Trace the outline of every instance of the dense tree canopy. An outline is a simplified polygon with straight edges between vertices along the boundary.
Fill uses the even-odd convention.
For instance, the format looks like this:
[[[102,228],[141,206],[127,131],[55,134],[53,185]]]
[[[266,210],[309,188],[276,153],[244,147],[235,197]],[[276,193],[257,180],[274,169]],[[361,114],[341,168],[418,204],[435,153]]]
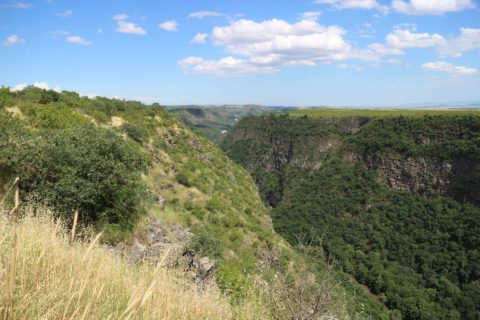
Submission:
[[[257,182],[264,199],[274,206],[272,214],[275,229],[295,245],[300,235],[309,235],[314,244],[323,252],[325,259],[333,260],[343,270],[368,287],[372,293],[399,317],[407,319],[479,319],[480,239],[480,208],[474,204],[459,202],[435,192],[423,196],[391,189],[380,182],[376,172],[368,168],[362,160],[365,155],[393,155],[399,159],[427,157],[439,161],[457,159],[465,159],[471,162],[480,159],[480,115],[444,115],[446,116],[390,117],[375,119],[358,118],[314,119],[304,117],[268,116],[243,119],[222,145],[230,155],[249,170]]]

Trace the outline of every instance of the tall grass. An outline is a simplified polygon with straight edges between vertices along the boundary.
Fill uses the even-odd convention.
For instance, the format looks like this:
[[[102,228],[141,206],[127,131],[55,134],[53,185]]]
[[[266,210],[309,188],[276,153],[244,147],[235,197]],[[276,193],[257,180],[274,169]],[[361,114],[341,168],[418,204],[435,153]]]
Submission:
[[[54,220],[48,209],[25,209],[25,215],[17,224],[10,222],[0,207],[0,245],[0,319],[223,319],[256,319],[263,317],[256,309],[245,306],[240,311],[232,309],[228,302],[214,286],[200,291],[183,274],[162,267],[161,263],[157,266],[148,265],[134,266],[130,265],[99,244],[99,236],[94,237],[82,236],[90,240],[71,242],[71,236],[60,222]]]

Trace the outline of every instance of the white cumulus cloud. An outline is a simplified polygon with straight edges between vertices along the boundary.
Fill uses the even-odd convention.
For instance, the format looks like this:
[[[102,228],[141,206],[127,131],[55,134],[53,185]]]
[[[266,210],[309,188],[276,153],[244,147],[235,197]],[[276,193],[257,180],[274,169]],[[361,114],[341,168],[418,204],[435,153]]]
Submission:
[[[312,11],[308,12],[305,12],[300,15],[301,19],[304,20],[312,20],[316,21],[322,14],[322,12],[320,11]]]
[[[337,9],[375,9],[379,10],[384,14],[388,13],[388,6],[383,5],[376,0],[315,0],[314,2],[318,4],[325,4],[330,5]]]
[[[326,27],[319,25],[316,21],[304,20],[291,24],[283,20],[273,19],[257,23],[250,20],[239,20],[226,27],[217,27],[213,29],[212,36],[213,43],[220,46],[224,46],[228,53],[250,57],[253,60],[261,63],[302,64],[306,61],[313,63],[317,61],[326,61],[341,60],[350,48],[349,44],[343,39],[344,30],[336,26]]]
[[[476,68],[472,68],[464,66],[457,66],[452,64],[445,61],[438,61],[436,62],[432,62],[426,63],[422,65],[422,68],[426,70],[433,71],[444,72],[457,75],[472,75],[479,74],[480,70]]]
[[[226,16],[225,14],[220,12],[214,11],[199,11],[197,12],[191,13],[189,16],[189,18],[203,19],[207,17],[221,17]]]
[[[87,97],[89,99],[94,99],[98,97],[99,95],[96,93],[90,93],[86,94],[80,94],[80,96],[85,97]]]
[[[79,36],[70,36],[66,38],[66,41],[72,43],[82,45],[88,45],[92,44],[92,42],[87,40],[86,39]]]
[[[386,40],[387,45],[391,47],[399,49],[408,48],[424,48],[428,47],[445,45],[446,41],[444,37],[438,34],[420,33],[415,33],[408,29],[396,28],[394,32],[387,35]]]
[[[393,10],[403,13],[407,14],[416,15],[424,15],[428,14],[435,15],[441,15],[445,13],[462,11],[466,9],[470,9],[475,7],[473,0],[406,0],[393,0],[392,5]]]
[[[117,26],[115,30],[118,32],[123,33],[141,35],[145,35],[147,34],[146,30],[136,24],[132,22],[127,21],[128,17],[128,15],[124,14],[117,14],[113,16],[113,20],[117,21]]]
[[[456,57],[460,57],[463,53],[475,50],[480,49],[480,29],[468,28],[460,28],[460,34],[456,37],[449,39],[447,43],[443,47],[439,48],[439,53],[444,55],[448,55]]]
[[[179,62],[179,64],[185,72],[190,72],[220,76],[237,76],[262,73],[269,73],[278,72],[277,68],[269,66],[259,66],[249,61],[234,58],[235,57],[231,57],[226,57],[219,60],[205,60],[199,57],[189,57]]]
[[[304,20],[291,24],[283,20],[275,19],[258,22],[243,19],[234,22],[224,27],[215,27],[210,36],[213,43],[218,46],[222,46],[226,52],[232,55],[217,61],[210,61],[197,57],[191,57],[179,63],[193,72],[213,74],[228,74],[237,75],[255,73],[268,73],[275,72],[284,67],[293,66],[314,66],[319,63],[325,62],[340,61],[346,59],[351,51],[351,47],[343,38],[344,30],[335,26],[325,27],[312,20]],[[241,59],[232,56],[241,56]],[[217,68],[217,72],[213,71]]]
[[[160,28],[163,30],[171,32],[177,32],[178,30],[178,23],[174,20],[170,20],[159,24],[159,28]]]
[[[34,87],[39,88],[45,90],[49,90],[49,86],[47,82],[35,82],[31,85]],[[27,83],[21,83],[16,85],[10,90],[13,92],[21,91],[25,89],[29,86]],[[58,86],[53,89],[59,92],[60,89],[59,86]]]
[[[128,15],[124,14],[117,14],[113,16],[113,20],[120,21],[120,20],[124,20],[128,19]]]
[[[202,44],[206,43],[206,38],[207,40],[208,34],[206,33],[199,33],[195,35],[191,41],[191,43],[195,43]]]
[[[373,43],[369,45],[368,48],[374,52],[379,54],[380,55],[404,55],[404,51],[398,48],[385,46],[384,44],[377,43]]]
[[[28,87],[28,84],[26,83],[22,83],[15,85],[15,87],[10,90],[13,92],[21,91]]]
[[[17,35],[14,34],[9,36],[3,41],[3,45],[6,46],[12,46],[25,43],[25,40]]]
[[[34,82],[33,86],[37,88],[45,90],[49,90],[49,86],[47,82]]]

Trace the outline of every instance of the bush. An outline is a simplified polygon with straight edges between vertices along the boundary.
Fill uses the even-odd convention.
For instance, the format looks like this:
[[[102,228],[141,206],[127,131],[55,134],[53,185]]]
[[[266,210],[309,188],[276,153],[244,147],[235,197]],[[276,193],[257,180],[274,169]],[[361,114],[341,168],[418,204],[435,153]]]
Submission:
[[[126,123],[122,125],[122,129],[126,132],[129,137],[136,141],[141,143],[145,141],[148,137],[148,131],[141,127],[128,123]]]
[[[217,239],[210,234],[206,232],[202,232],[195,235],[189,244],[188,249],[193,250],[200,256],[207,256],[213,258],[217,258],[221,257],[223,251],[223,247],[221,241]]]
[[[181,184],[187,187],[191,187],[193,185],[190,182],[188,177],[187,174],[186,174],[182,172],[178,172],[176,175],[176,180]]]
[[[133,226],[134,218],[142,212],[140,204],[147,191],[141,181],[140,173],[146,169],[146,160],[142,153],[111,130],[87,126],[62,130],[51,130],[32,133],[10,134],[8,139],[0,141],[0,158],[5,162],[3,168],[11,175],[18,175],[21,180],[21,188],[29,195],[35,195],[55,208],[60,215],[70,218],[75,207],[80,209],[81,216],[85,221],[114,223],[128,229]]]

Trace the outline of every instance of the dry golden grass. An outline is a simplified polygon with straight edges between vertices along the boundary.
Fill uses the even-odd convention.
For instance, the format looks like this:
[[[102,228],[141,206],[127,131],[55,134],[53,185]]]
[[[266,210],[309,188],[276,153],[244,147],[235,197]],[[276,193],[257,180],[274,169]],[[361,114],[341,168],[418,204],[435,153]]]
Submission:
[[[132,266],[115,256],[99,244],[99,236],[88,238],[92,240],[71,242],[71,236],[60,222],[55,222],[47,209],[37,209],[34,216],[33,209],[26,209],[25,217],[17,224],[9,222],[4,212],[0,212],[0,289],[0,319],[223,319],[255,319],[264,318],[259,308],[246,305],[234,311],[226,299],[213,287],[200,292],[181,272],[164,269],[160,263],[157,267],[148,265]]]

